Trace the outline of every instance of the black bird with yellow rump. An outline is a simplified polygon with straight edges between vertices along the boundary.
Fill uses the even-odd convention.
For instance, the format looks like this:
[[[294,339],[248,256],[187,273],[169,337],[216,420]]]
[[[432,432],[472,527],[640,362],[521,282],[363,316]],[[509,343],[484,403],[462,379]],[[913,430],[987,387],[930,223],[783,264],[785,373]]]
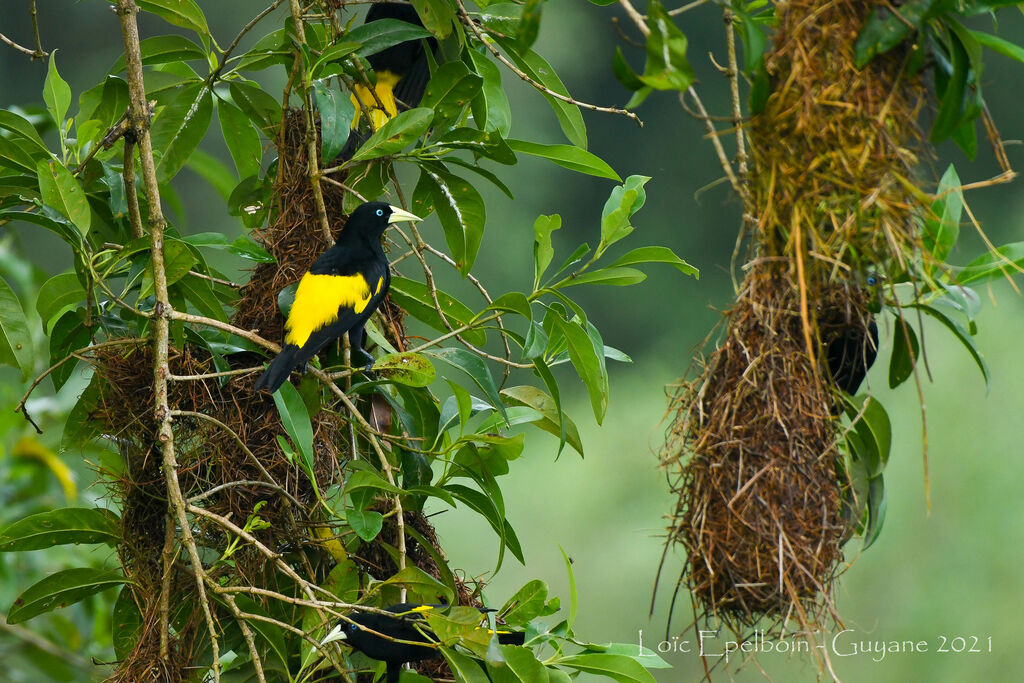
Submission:
[[[399,102],[410,108],[416,107],[422,99],[430,75],[427,53],[422,39],[402,41],[366,58],[376,75],[375,95],[365,85],[357,84],[352,99],[356,109],[352,127],[358,126],[363,108],[368,111],[372,130],[377,131],[391,118],[397,115]],[[399,20],[420,27],[424,26],[413,5],[387,2],[371,4],[365,19],[366,24],[385,19]],[[431,37],[427,42],[433,52],[437,46],[437,41]]]
[[[440,655],[437,645],[437,640],[424,617],[427,612],[446,609],[451,606],[409,603],[400,603],[383,609],[395,616],[361,611],[348,617],[349,621],[342,620],[322,639],[321,645],[340,640],[373,659],[387,663],[386,683],[398,683],[402,664],[436,658]],[[525,636],[522,632],[498,631],[498,639],[501,644],[523,645]],[[483,612],[494,611],[486,608],[476,608]]]
[[[353,356],[361,354],[369,371],[375,359],[363,349],[364,325],[388,293],[391,278],[388,261],[381,245],[381,239],[389,224],[401,221],[420,221],[419,217],[384,202],[368,202],[356,208],[349,217],[337,243],[319,257],[301,279],[285,324],[284,346],[255,384],[254,390],[266,389],[273,393],[285,382],[294,368],[304,368],[306,363],[330,342],[348,333]]]

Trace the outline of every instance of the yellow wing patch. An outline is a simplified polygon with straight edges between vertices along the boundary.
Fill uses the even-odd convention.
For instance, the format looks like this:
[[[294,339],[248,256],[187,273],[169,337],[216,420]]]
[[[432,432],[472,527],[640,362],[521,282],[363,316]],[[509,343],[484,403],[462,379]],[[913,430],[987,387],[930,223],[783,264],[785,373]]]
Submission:
[[[357,127],[364,107],[370,114],[371,126],[374,131],[378,130],[391,118],[397,115],[397,107],[393,91],[394,86],[398,83],[401,77],[387,70],[377,73],[377,82],[375,88],[377,98],[375,98],[372,91],[364,85],[357,84],[351,98],[356,111],[351,125],[353,129]],[[383,111],[377,103],[378,98],[383,106]]]
[[[359,274],[350,276],[318,275],[306,273],[300,282],[285,327],[285,342],[301,347],[306,343],[312,333],[336,321],[340,307],[350,307],[357,313],[364,311],[372,297],[369,286],[364,277]]]

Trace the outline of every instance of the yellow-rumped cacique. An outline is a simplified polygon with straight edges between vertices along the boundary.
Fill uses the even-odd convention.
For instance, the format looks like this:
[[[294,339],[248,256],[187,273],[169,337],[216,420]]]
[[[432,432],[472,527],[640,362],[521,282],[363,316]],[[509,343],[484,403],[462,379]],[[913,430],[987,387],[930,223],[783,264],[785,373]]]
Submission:
[[[372,367],[374,358],[363,349],[364,325],[388,292],[391,280],[389,265],[380,240],[390,224],[402,221],[420,221],[419,217],[384,202],[368,202],[358,207],[351,213],[337,242],[317,259],[300,280],[285,325],[284,345],[254,386],[254,390],[266,389],[273,393],[285,382],[294,368],[303,368],[307,362],[330,342],[348,333],[354,360],[359,353],[367,362],[366,371]]]
[[[448,609],[452,606],[411,603],[399,603],[382,609],[394,615],[366,612],[357,612],[348,617],[349,621],[341,620],[321,641],[321,645],[340,640],[373,659],[385,662],[387,666],[386,683],[398,683],[402,664],[435,658],[441,655],[436,645],[437,641],[424,616],[428,611]],[[526,636],[521,632],[498,630],[498,639],[501,644],[523,645]],[[476,608],[483,613],[495,611],[487,608]]]
[[[398,43],[367,57],[376,77],[374,92],[364,85],[358,83],[351,97],[356,109],[351,128],[357,128],[364,108],[368,113],[372,130],[378,130],[391,118],[397,115],[399,102],[410,108],[416,107],[422,99],[430,75],[427,54],[422,38]],[[413,5],[388,2],[371,4],[365,19],[366,24],[385,19],[393,19],[422,27],[422,22]],[[434,52],[437,46],[437,40],[429,38],[426,42]]]

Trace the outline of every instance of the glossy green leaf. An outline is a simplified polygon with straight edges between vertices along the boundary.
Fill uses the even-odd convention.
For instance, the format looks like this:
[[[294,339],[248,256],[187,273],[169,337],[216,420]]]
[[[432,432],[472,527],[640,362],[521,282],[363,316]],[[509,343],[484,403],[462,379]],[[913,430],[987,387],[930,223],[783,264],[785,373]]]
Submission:
[[[937,76],[937,89],[940,100],[939,107],[928,140],[933,144],[937,144],[947,139],[963,122],[965,106],[965,97],[968,91],[969,60],[965,47],[955,33],[949,32],[952,71],[943,89]]]
[[[982,374],[988,389],[990,381],[990,375],[987,364],[978,349],[971,335],[959,324],[934,307],[923,304],[911,306],[918,308],[943,324],[954,334],[971,355]]]
[[[361,47],[361,43],[354,41],[343,41],[332,45],[321,53],[321,54],[310,70],[310,77],[317,80],[325,70],[324,66],[341,60]]]
[[[672,266],[684,274],[699,278],[699,270],[675,254],[670,248],[662,246],[648,246],[631,250],[611,263],[607,268],[612,268],[649,263],[664,263]]]
[[[342,93],[327,81],[315,81],[313,85],[316,104],[320,115],[321,129],[321,148],[322,158],[326,163],[335,158],[343,149],[349,138],[352,121],[355,115],[355,107],[350,96]]]
[[[621,178],[608,164],[595,155],[582,148],[568,145],[547,145],[519,140],[508,140],[508,144],[515,152],[528,154],[547,159],[560,166],[577,172],[615,180],[621,182]]]
[[[78,364],[78,359],[72,358],[57,367],[56,364],[72,353],[90,345],[92,340],[89,327],[85,325],[85,316],[84,309],[80,308],[68,312],[57,318],[49,332],[49,343],[50,365],[55,366],[49,376],[55,390],[59,391],[62,387],[73,374]]]
[[[465,108],[481,91],[483,79],[473,72],[461,61],[450,61],[440,66],[428,81],[420,106],[434,109],[433,127],[436,133],[447,130],[457,124]]]
[[[29,120],[18,114],[7,110],[0,109],[0,128],[30,141],[35,145],[39,152],[49,155],[48,149],[36,129]]]
[[[613,59],[612,70],[615,77],[622,85],[631,91],[638,91],[645,87],[644,83],[626,60],[620,46],[616,46],[616,51]]]
[[[184,277],[195,265],[196,259],[188,245],[183,241],[167,237],[164,242],[164,266],[167,285],[171,286]],[[151,260],[147,266],[142,279],[139,298],[144,299],[154,292],[153,271]]]
[[[383,517],[381,513],[368,508],[373,504],[373,490],[363,490],[351,496],[353,507],[346,510],[346,521],[351,529],[364,541],[369,542],[376,538],[383,526]]]
[[[963,197],[960,180],[953,165],[950,165],[940,181],[937,193],[938,199],[931,205],[931,214],[926,218],[923,239],[925,248],[929,250],[938,262],[944,261],[958,240],[960,222],[963,209]]]
[[[486,219],[486,208],[483,200],[478,191],[467,181],[438,168],[423,166],[421,170],[420,182],[428,187],[433,199],[433,204],[444,231],[447,244],[459,270],[465,276],[470,272],[479,250]]]
[[[13,211],[0,211],[0,218],[13,221],[22,221],[42,227],[52,232],[69,244],[81,246],[82,242],[82,233],[69,220],[54,210],[45,207],[41,212]]]
[[[676,90],[685,91],[692,85],[696,77],[686,55],[688,43],[686,37],[675,24],[659,0],[649,0],[647,8],[647,25],[650,30],[646,44],[647,59],[644,72],[639,78],[648,86],[660,90]]]
[[[352,161],[358,161],[378,158],[398,153],[407,146],[421,136],[429,128],[434,115],[433,109],[421,107],[402,112],[388,121],[381,129],[377,131],[360,147],[352,157]],[[380,22],[371,22],[375,24]]]
[[[1024,63],[1024,47],[1011,42],[992,34],[976,31],[971,31],[971,34],[979,44],[1018,62]]]
[[[466,373],[484,393],[489,402],[504,415],[504,405],[501,400],[498,390],[486,362],[479,356],[463,348],[452,347],[428,352],[426,353]]]
[[[425,28],[394,19],[382,19],[355,27],[345,36],[346,41],[357,42],[363,44],[356,53],[364,57],[378,53],[387,48],[405,41],[428,38],[432,35]]]
[[[194,42],[184,36],[176,35],[164,35],[143,39],[140,43],[140,50],[143,65],[151,65],[164,64],[172,62],[196,60],[206,60],[206,51]],[[110,73],[117,73],[125,70],[126,65],[123,53],[111,68]]]
[[[511,115],[510,106],[507,95],[502,84],[501,73],[497,66],[487,57],[473,50],[469,50],[468,54],[472,62],[474,69],[483,79],[481,92],[471,103],[475,123],[480,129],[497,132],[503,137],[507,137],[511,127]]]
[[[59,545],[84,543],[88,544],[103,543],[115,547],[121,540],[120,518],[113,511],[102,508],[59,508],[30,515],[19,519],[0,531],[0,552],[17,552],[41,549]]]
[[[897,318],[894,325],[893,347],[889,369],[889,382],[890,388],[894,388],[908,379],[912,374],[920,351],[917,336],[909,322],[904,318]]]
[[[887,52],[905,40],[911,33],[920,28],[928,17],[934,5],[938,4],[937,0],[909,0],[898,5],[899,16],[879,5],[870,15],[861,30],[854,47],[854,54],[856,67],[860,69],[876,56]]]
[[[404,586],[410,594],[412,601],[430,604],[441,602],[451,603],[455,598],[454,592],[448,587],[416,566],[408,565],[381,583],[385,585],[393,585]]]
[[[603,362],[603,356],[599,354],[586,330],[579,323],[567,321],[556,315],[553,319],[567,341],[567,349],[572,363],[587,388],[596,421],[601,424],[607,409],[608,395],[608,381]]]
[[[489,679],[476,660],[451,648],[441,647],[440,651],[451,669],[456,678],[457,683],[489,683]]]
[[[126,585],[121,590],[117,599],[114,604],[110,623],[111,633],[115,655],[119,659],[124,659],[132,650],[137,642],[141,632],[142,624],[142,616],[133,598],[131,587]]]
[[[535,235],[534,245],[533,249],[535,270],[534,289],[539,288],[541,279],[553,258],[554,254],[551,237],[552,233],[561,228],[561,217],[556,214],[549,216],[541,215],[536,220],[533,227]]]
[[[1024,242],[1016,242],[1003,245],[973,260],[962,270],[956,275],[956,282],[963,284],[982,282],[1000,276],[1011,276],[1024,272]]]
[[[641,271],[633,268],[619,267],[609,267],[571,276],[553,286],[559,288],[583,284],[592,284],[625,286],[639,283],[646,279],[646,275]]]
[[[524,385],[509,387],[501,390],[501,395],[507,399],[510,405],[519,405],[531,407],[544,417],[535,422],[536,426],[563,439],[582,456],[584,451],[577,426],[568,416],[563,414],[552,397],[543,391],[533,386]]]
[[[272,396],[279,413],[282,425],[302,458],[304,468],[307,473],[313,473],[315,465],[315,454],[313,448],[313,431],[308,411],[302,397],[291,383],[286,380]]]
[[[543,664],[536,659],[532,650],[524,647],[509,645],[501,645],[500,649],[507,666],[521,681],[528,681],[532,683],[548,683],[548,678],[547,670]]]
[[[4,279],[0,278],[0,364],[9,365],[20,369],[23,382],[28,379],[34,367],[34,350],[24,311],[17,296]]]
[[[69,308],[73,308],[86,301],[86,292],[80,282],[77,274],[72,272],[57,275],[49,279],[41,286],[36,302],[36,309],[43,323],[44,328],[48,329],[57,316]]]
[[[54,572],[24,591],[14,602],[7,615],[7,621],[12,624],[20,623],[38,615],[78,602],[91,595],[127,583],[121,569],[109,570],[89,568],[75,568]]]
[[[79,182],[63,164],[53,158],[39,161],[36,167],[43,202],[57,210],[71,221],[84,236],[91,226],[91,212],[86,195]]]
[[[281,121],[281,108],[277,100],[254,83],[248,82],[232,81],[229,86],[229,90],[232,100],[250,119],[254,123],[271,138],[274,132]]]
[[[67,82],[62,78],[58,72],[55,57],[57,50],[53,50],[48,59],[47,75],[44,82],[43,98],[49,113],[59,128],[63,128],[65,118],[71,102],[71,89]]]
[[[451,35],[453,23],[456,18],[455,10],[447,0],[411,0],[412,3],[423,23],[424,27],[439,38],[444,39]]]
[[[604,249],[626,236],[633,230],[630,222],[631,216],[644,205],[646,198],[644,186],[651,178],[635,175],[627,178],[623,184],[614,188],[610,194],[602,210],[601,229],[601,245],[598,249],[598,254],[603,253]]]
[[[583,653],[561,658],[558,662],[560,666],[568,667],[583,672],[614,679],[620,683],[655,683],[654,677],[645,669],[643,665],[631,658],[615,654],[591,653]]]
[[[217,102],[217,110],[220,126],[224,139],[237,171],[238,178],[243,179],[257,174],[261,171],[262,146],[258,132],[244,112],[232,103],[222,99]]]
[[[601,644],[587,643],[587,650],[607,654],[625,656],[636,661],[648,669],[659,669],[672,668],[672,666],[652,650],[634,643],[615,643]]]
[[[229,321],[222,305],[209,281],[192,274],[185,274],[174,286],[201,315],[224,322]]]
[[[887,501],[883,477],[879,475],[870,479],[868,497],[868,521],[864,533],[863,549],[865,550],[877,540],[885,520],[887,505]]]
[[[184,165],[201,141],[209,127],[212,117],[212,97],[206,86],[197,84],[184,87],[170,104],[165,107],[155,119],[152,128],[153,149],[161,154],[156,168],[158,180],[166,182],[173,178]]]
[[[493,36],[495,40],[515,64],[535,81],[539,82],[553,92],[565,96],[570,96],[568,91],[554,69],[545,59],[531,49],[521,54],[513,40]],[[587,145],[587,136],[585,124],[578,106],[551,96],[544,94],[555,113],[564,134],[573,145],[586,149]]]
[[[890,454],[892,429],[890,420],[886,411],[877,398],[866,395],[859,395],[847,402],[846,413],[854,421],[853,426],[865,450],[859,452],[867,469],[868,476],[872,477],[880,475],[887,463]]]
[[[398,384],[415,387],[425,387],[430,385],[436,377],[436,372],[433,366],[425,356],[415,353],[399,353],[386,355],[376,360],[373,371],[383,379]]]
[[[437,331],[444,333],[448,331],[436,309],[428,287],[422,282],[396,276],[392,280],[390,291],[391,298],[410,315],[418,319]],[[438,302],[451,326],[455,328],[469,324],[475,317],[472,311],[463,303],[444,291],[436,290]],[[483,346],[486,342],[486,332],[482,329],[470,329],[459,335],[474,345]]]
[[[142,10],[156,15],[173,25],[193,30],[203,36],[209,36],[210,34],[206,19],[198,4],[193,0],[136,0],[136,4]]]

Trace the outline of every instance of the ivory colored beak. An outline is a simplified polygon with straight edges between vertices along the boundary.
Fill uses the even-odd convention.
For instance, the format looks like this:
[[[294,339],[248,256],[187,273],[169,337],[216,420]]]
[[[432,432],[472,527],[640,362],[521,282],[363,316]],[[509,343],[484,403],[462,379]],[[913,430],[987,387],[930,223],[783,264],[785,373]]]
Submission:
[[[347,636],[343,628],[343,624],[337,624],[321,641],[321,646],[334,641],[342,640],[347,640]]]
[[[392,212],[389,220],[389,224],[405,221],[415,222],[423,220],[421,218],[413,214],[398,207],[390,206],[391,212]]]

